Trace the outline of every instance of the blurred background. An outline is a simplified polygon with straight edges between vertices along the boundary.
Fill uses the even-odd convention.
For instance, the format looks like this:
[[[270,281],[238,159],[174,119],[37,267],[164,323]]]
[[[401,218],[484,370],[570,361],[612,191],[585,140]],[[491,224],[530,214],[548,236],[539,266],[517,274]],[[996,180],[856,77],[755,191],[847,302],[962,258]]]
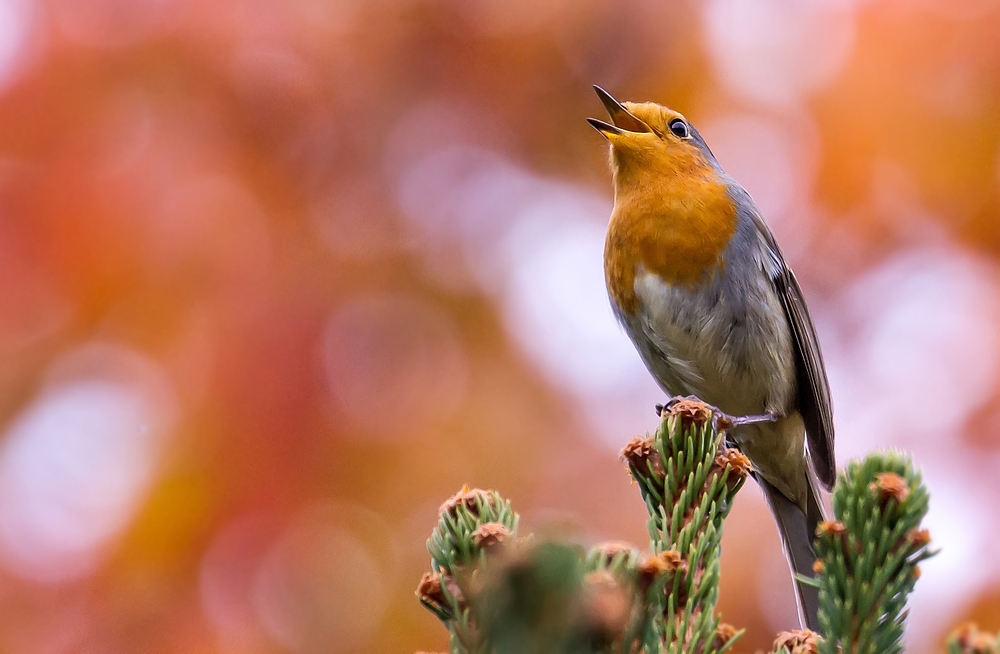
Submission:
[[[698,126],[721,162],[757,199],[801,281],[820,335],[833,388],[839,461],[890,445],[912,452],[933,492],[929,527],[942,554],[926,564],[911,607],[909,652],[934,652],[952,624],[970,618],[1000,629],[1000,297],[1000,2],[991,0],[290,0],[0,0],[0,651],[14,653],[124,652],[357,653],[445,649],[445,631],[412,594],[429,561],[424,546],[439,504],[463,484],[497,489],[513,500],[525,527],[590,543],[611,538],[647,543],[644,508],[617,455],[628,439],[656,426],[653,404],[663,399],[610,315],[600,257],[612,200],[606,143],[583,119],[604,113],[589,85],[599,83],[621,99],[661,101],[683,112]],[[721,609],[725,620],[749,630],[737,651],[769,647],[776,631],[794,625],[793,592],[774,528],[758,491],[749,485],[726,525]]]

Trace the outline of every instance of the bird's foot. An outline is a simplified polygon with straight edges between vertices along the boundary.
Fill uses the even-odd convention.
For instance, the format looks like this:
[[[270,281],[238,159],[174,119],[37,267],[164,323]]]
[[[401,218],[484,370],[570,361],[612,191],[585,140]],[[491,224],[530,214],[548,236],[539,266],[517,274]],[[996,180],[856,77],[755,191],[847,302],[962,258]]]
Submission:
[[[682,397],[674,396],[664,405],[659,404],[655,405],[657,416],[662,417],[667,413],[680,401],[692,401],[701,403],[711,412],[712,416],[713,427],[718,431],[722,431],[732,427],[769,422],[776,422],[780,416],[770,412],[754,415],[734,416],[730,415],[713,405],[705,403],[701,400],[693,396]]]

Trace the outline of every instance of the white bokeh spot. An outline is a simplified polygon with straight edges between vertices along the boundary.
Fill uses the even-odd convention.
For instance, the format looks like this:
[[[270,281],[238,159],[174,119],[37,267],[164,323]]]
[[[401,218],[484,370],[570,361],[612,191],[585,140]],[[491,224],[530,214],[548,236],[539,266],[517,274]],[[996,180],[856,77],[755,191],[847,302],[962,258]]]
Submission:
[[[153,479],[164,439],[176,419],[173,393],[163,373],[153,362],[123,347],[103,345],[68,354],[57,367],[85,367],[68,379],[55,378],[12,423],[0,448],[0,561],[13,573],[23,578],[52,583],[79,578],[93,571],[101,561],[104,546],[127,525],[139,507]]]

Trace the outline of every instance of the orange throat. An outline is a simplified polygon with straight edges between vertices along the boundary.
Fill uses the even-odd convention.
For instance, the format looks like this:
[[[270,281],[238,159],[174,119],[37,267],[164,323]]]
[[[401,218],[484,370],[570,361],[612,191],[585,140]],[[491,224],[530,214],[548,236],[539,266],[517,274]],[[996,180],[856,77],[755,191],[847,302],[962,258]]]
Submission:
[[[660,180],[655,184],[638,184],[616,192],[615,207],[610,220],[605,250],[606,281],[611,299],[621,311],[633,316],[638,303],[635,293],[635,276],[640,265],[669,284],[692,286],[709,279],[724,265],[723,252],[735,232],[737,224],[736,207],[725,185],[714,172],[710,174],[693,176],[679,175]]]

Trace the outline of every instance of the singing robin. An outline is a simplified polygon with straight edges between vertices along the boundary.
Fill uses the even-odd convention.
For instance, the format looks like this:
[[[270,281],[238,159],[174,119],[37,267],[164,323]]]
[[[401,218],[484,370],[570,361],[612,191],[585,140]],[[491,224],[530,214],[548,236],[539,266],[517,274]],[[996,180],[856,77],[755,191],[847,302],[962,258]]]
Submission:
[[[835,480],[834,433],[830,392],[818,340],[799,285],[753,199],[741,185],[725,173],[701,136],[682,114],[654,103],[621,103],[595,85],[612,123],[587,119],[610,143],[615,202],[609,223],[604,254],[605,276],[613,311],[661,388],[672,397],[694,395],[732,417],[727,435],[748,457],[774,516],[793,573],[813,576],[815,529],[825,516],[817,484],[829,490]],[[796,581],[800,619],[806,627],[818,631],[818,594],[815,588]]]

